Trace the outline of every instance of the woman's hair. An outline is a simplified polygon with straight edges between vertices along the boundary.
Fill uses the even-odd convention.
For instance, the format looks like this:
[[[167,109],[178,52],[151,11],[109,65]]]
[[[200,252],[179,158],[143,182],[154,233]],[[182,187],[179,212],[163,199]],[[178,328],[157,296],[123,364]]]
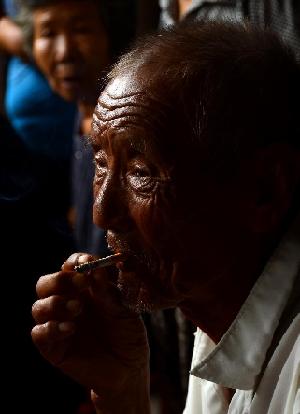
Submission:
[[[129,47],[135,36],[136,20],[136,0],[72,0],[85,3],[93,2],[99,5],[99,15],[103,23],[108,35],[110,43],[110,50],[112,58],[113,59]],[[33,33],[33,24],[32,15],[33,11],[39,8],[53,5],[59,3],[64,3],[71,0],[16,0],[19,7],[19,12],[15,20],[22,28],[24,34],[25,48],[30,57],[32,55]]]

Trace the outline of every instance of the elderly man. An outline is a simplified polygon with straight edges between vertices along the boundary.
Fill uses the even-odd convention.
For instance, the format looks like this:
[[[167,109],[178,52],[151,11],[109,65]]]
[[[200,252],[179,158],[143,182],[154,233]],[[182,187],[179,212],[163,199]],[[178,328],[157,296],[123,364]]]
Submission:
[[[299,178],[298,120],[299,68],[292,53],[282,45],[275,35],[248,27],[221,23],[182,25],[144,41],[123,57],[110,73],[107,86],[101,95],[94,113],[93,130],[90,140],[94,148],[96,169],[94,184],[94,222],[106,230],[111,251],[122,253],[116,272],[97,269],[83,275],[74,271],[74,266],[93,258],[85,254],[74,254],[64,264],[61,271],[41,278],[37,285],[38,300],[33,307],[33,315],[37,324],[32,331],[33,340],[43,355],[65,373],[92,390],[92,397],[98,413],[149,413],[149,360],[147,340],[139,312],[178,306],[199,328],[196,336],[186,413],[218,414],[223,413],[290,413],[299,410],[299,300],[299,224],[297,218]]]

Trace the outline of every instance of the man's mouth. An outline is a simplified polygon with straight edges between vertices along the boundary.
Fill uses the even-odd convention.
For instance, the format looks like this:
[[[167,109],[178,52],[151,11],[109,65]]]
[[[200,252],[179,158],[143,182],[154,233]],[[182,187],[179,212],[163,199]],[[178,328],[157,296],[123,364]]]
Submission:
[[[140,269],[145,269],[145,264],[142,260],[140,256],[131,250],[128,249],[112,248],[112,246],[109,246],[110,251],[113,253],[120,253],[121,255],[120,260],[117,261],[115,265],[121,274],[132,273],[140,273]]]
[[[122,255],[123,256],[120,261],[119,260],[116,264],[117,269],[121,272],[133,272],[136,270],[137,266],[137,262],[134,256],[132,255],[127,254],[129,253],[120,252]]]
[[[121,260],[117,262],[116,266],[119,271],[124,275],[126,273],[134,273],[139,275],[137,276],[141,279],[147,278],[152,271],[157,268],[157,265],[149,253],[141,249],[139,243],[132,237],[126,237],[122,235],[116,234],[109,231],[107,233],[107,241],[109,250],[113,253],[120,253],[125,256]]]

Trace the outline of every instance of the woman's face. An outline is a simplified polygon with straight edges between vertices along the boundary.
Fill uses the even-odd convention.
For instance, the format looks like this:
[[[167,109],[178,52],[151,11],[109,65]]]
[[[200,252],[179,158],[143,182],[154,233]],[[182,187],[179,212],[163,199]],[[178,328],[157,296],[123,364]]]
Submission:
[[[33,40],[33,53],[37,65],[48,80],[52,89],[68,101],[86,100],[93,99],[97,90],[97,82],[109,63],[109,47],[107,34],[100,17],[98,5],[92,0],[82,1],[70,0],[36,9],[33,14],[34,35]]]

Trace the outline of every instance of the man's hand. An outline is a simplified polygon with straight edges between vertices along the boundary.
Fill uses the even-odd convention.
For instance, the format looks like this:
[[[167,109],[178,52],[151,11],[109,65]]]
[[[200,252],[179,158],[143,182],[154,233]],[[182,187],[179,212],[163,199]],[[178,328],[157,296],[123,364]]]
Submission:
[[[127,309],[121,304],[119,292],[105,269],[98,269],[88,274],[81,274],[74,272],[74,265],[94,258],[85,254],[73,254],[64,264],[61,271],[40,278],[37,284],[37,292],[39,299],[33,306],[32,313],[37,325],[32,329],[32,338],[42,355],[50,362],[72,378],[86,387],[93,390],[93,400],[101,413],[113,413],[117,412],[136,413],[149,413],[149,354],[148,343],[145,328],[142,320],[138,315]]]

